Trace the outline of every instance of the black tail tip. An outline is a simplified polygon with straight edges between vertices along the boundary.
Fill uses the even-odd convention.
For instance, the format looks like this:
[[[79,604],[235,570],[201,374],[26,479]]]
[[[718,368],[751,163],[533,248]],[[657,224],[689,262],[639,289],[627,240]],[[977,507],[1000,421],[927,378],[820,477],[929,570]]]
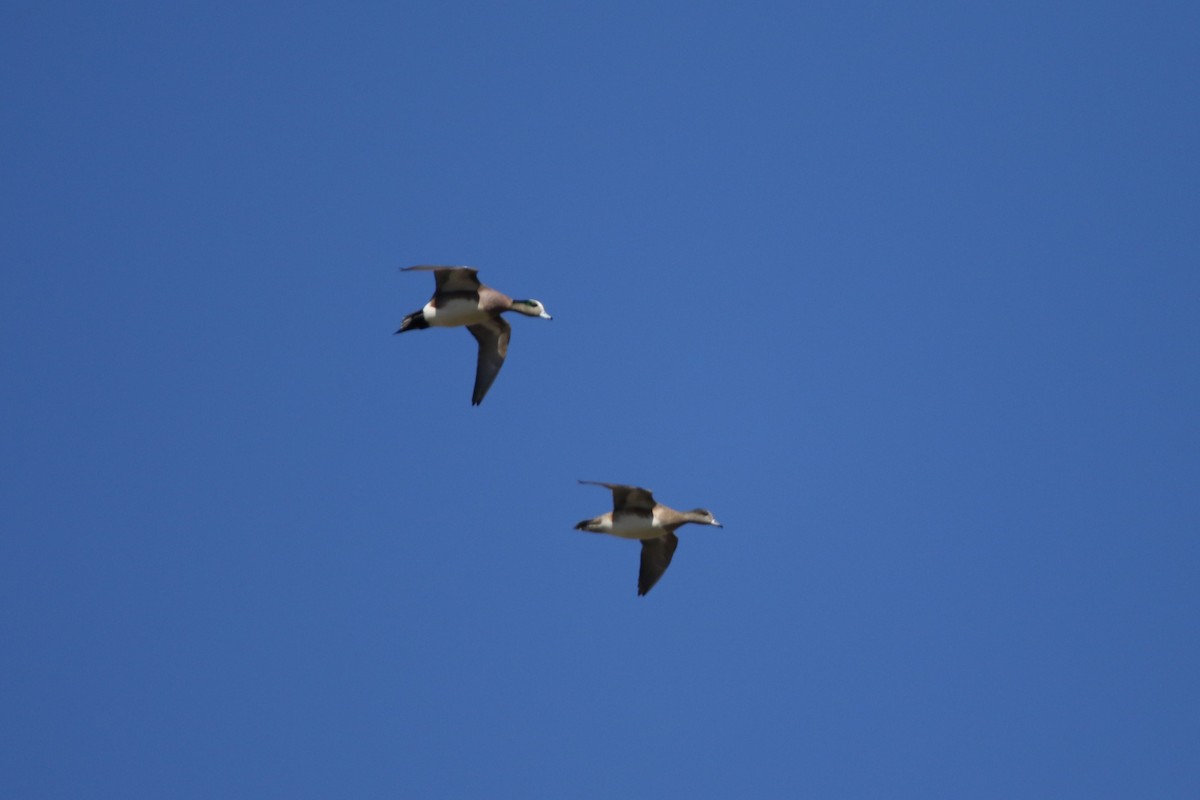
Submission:
[[[398,334],[415,329],[424,329],[430,327],[424,316],[423,311],[419,311],[408,315],[403,319],[399,329],[394,333]]]

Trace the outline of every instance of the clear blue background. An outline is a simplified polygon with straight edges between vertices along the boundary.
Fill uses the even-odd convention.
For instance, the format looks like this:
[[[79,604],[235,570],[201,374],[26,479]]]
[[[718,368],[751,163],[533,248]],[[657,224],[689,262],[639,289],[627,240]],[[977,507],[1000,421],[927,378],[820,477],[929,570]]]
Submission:
[[[1194,3],[259,3],[16,3],[0,11],[3,274],[0,295],[0,795],[11,798],[595,797],[1188,798],[1200,797],[1200,93],[1200,8]],[[433,281],[400,265],[468,263],[501,292],[543,300],[556,321],[516,318],[508,362],[482,407],[469,406],[476,345],[465,331],[391,332],[429,297]],[[648,597],[636,598],[637,545],[571,530],[611,501],[579,478],[644,484],[673,507],[711,507],[726,529],[685,528],[672,568]]]

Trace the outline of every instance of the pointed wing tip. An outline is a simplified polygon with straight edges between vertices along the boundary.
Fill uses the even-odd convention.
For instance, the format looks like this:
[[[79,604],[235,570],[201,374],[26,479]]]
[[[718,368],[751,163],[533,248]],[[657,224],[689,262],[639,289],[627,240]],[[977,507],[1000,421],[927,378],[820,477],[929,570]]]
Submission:
[[[485,322],[468,325],[467,329],[478,343],[478,349],[475,382],[473,392],[473,405],[481,403],[495,381],[505,361],[511,328],[502,318],[496,316],[490,318]]]
[[[642,540],[642,550],[639,568],[638,581],[639,596],[647,594],[659,581],[665,573],[671,562],[679,540],[674,533],[668,533],[659,538]]]

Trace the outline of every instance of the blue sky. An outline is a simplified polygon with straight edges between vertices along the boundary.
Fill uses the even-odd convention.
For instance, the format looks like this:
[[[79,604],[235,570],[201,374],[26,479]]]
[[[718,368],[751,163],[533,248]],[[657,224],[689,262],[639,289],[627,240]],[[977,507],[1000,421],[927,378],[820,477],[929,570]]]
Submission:
[[[1195,797],[1200,791],[1200,372],[1198,7],[1188,3],[462,4],[9,3],[0,11],[1,180],[0,403],[0,793],[7,797]],[[555,321],[515,318],[509,360],[482,406],[470,407],[475,344],[464,330],[391,334],[431,294],[430,276],[396,271],[408,263],[470,263],[498,290],[543,301]],[[610,501],[578,478],[643,484],[673,507],[710,507],[726,528],[685,528],[672,567],[648,597],[636,598],[637,545],[571,530]]]

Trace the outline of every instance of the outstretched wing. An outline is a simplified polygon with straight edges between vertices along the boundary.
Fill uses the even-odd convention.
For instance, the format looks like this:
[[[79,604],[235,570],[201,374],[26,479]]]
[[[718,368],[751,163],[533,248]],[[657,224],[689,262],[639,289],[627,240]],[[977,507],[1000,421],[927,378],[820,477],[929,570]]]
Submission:
[[[638,596],[644,595],[656,584],[668,567],[678,544],[678,540],[675,534],[668,533],[660,538],[642,540],[642,546],[638,585]]]
[[[401,271],[433,271],[437,293],[477,291],[481,285],[477,277],[478,269],[459,266],[421,265],[404,267]]]
[[[595,485],[610,489],[613,493],[614,512],[627,511],[642,512],[648,514],[652,512],[656,503],[650,490],[634,486],[592,481],[580,480],[581,484]]]
[[[511,334],[511,326],[499,316],[489,318],[486,322],[466,326],[479,343],[476,375],[471,405],[479,405],[500,371],[506,356]]]

